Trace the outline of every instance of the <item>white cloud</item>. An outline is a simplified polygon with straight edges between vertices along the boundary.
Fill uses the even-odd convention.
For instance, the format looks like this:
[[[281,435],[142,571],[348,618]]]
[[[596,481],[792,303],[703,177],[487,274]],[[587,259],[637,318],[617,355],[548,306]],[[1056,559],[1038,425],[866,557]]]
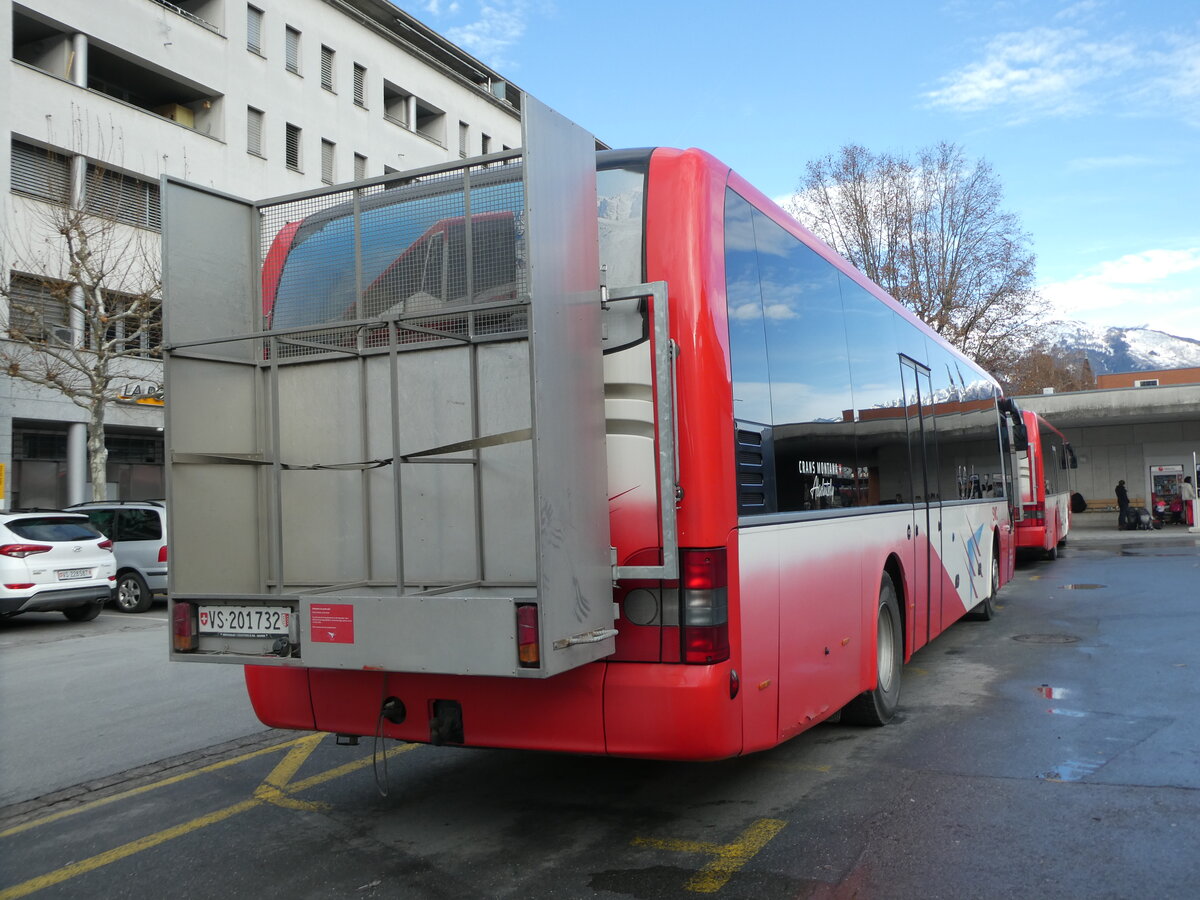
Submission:
[[[1136,100],[1158,107],[1164,107],[1194,126],[1200,126],[1200,37],[1193,35],[1174,35],[1167,39],[1167,48],[1153,57],[1158,73],[1136,91]]]
[[[942,87],[924,94],[929,105],[968,112],[1007,107],[1013,108],[1023,117],[1040,114],[1072,115],[1088,111],[1097,101],[1097,93],[1088,90],[1101,82],[1115,79],[1140,63],[1135,47],[1126,41],[1091,41],[1084,29],[1039,27],[1020,32],[1012,32],[996,36],[986,47],[984,58],[942,78]]]
[[[1104,262],[1066,281],[1042,284],[1039,289],[1060,317],[1113,326],[1145,325],[1189,337],[1200,337],[1200,247],[1177,250],[1153,249]]]
[[[443,3],[442,0],[427,0],[420,7],[433,16],[439,16],[445,14],[453,14],[459,12],[460,6],[458,2]]]
[[[494,68],[511,67],[514,63],[506,58],[507,51],[516,45],[524,35],[530,8],[530,0],[492,0],[482,4],[477,19],[471,23],[446,29],[444,33],[447,38]]]

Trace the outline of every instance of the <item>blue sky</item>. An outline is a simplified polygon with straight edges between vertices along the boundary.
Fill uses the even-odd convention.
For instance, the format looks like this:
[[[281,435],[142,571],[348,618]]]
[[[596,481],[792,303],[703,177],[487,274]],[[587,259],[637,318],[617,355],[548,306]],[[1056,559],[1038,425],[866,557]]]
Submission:
[[[660,0],[401,0],[402,7],[612,146],[697,146],[715,154],[769,195],[781,198],[795,191],[806,162],[855,142],[877,152],[910,153],[943,140],[961,144],[969,158],[988,160],[1004,187],[1004,208],[1018,215],[1038,257],[1038,281],[1051,315],[1105,327],[1145,325],[1200,340],[1200,4],[1193,0],[863,0],[852,3],[771,0],[728,2]]]

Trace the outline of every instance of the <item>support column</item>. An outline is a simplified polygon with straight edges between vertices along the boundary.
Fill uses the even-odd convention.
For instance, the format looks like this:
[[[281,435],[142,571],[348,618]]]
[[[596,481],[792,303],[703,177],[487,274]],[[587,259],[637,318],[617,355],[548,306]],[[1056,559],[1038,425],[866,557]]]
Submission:
[[[88,56],[88,39],[85,33],[74,33],[72,37],[72,46],[70,70],[68,76],[72,83],[78,86],[87,88]]]
[[[70,423],[67,430],[66,506],[92,499],[86,493],[86,485],[88,478],[87,429],[85,423]]]

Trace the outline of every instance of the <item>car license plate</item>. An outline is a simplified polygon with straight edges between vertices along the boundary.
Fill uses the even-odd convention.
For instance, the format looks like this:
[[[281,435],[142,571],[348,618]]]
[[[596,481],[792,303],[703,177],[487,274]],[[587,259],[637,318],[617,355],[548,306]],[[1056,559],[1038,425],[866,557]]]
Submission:
[[[246,606],[200,606],[198,610],[198,621],[200,633],[224,636],[253,637],[268,637],[288,634],[293,611],[289,608]]]
[[[89,568],[78,568],[76,569],[66,569],[57,571],[57,577],[59,581],[90,578],[92,570]]]

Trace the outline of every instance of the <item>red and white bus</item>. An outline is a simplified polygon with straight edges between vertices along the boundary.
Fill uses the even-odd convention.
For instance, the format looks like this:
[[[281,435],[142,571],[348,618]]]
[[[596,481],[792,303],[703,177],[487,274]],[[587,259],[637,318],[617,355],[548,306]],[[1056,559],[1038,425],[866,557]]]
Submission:
[[[898,708],[903,663],[967,613],[990,619],[996,594],[1014,567],[1012,450],[1020,443],[1021,423],[994,381],[728,167],[703,151],[662,148],[597,154],[600,255],[610,285],[668,284],[677,489],[660,483],[654,377],[661,363],[648,299],[614,306],[603,359],[610,533],[617,566],[657,564],[677,548],[679,578],[624,578],[613,584],[614,653],[543,679],[302,665],[246,665],[246,681],[255,711],[269,726],[428,742],[670,759],[718,759],[769,748],[842,711],[844,721],[883,725]],[[312,322],[303,224],[281,230],[263,272],[268,321],[294,329]],[[360,287],[377,283],[381,273],[430,252],[426,244],[447,226],[421,225],[358,279]],[[357,258],[373,255],[365,223],[342,233],[363,235]],[[447,336],[449,314],[443,310],[424,340]],[[675,534],[663,534],[661,504],[675,507]],[[426,283],[422,302],[447,302],[449,293]],[[396,698],[410,714],[392,716],[380,698]],[[458,221],[463,209],[445,206],[444,221]],[[528,628],[518,604],[518,635]],[[345,297],[325,304],[345,309]]]
[[[1051,560],[1057,558],[1058,549],[1067,539],[1071,522],[1071,470],[1077,467],[1074,451],[1061,433],[1042,416],[1026,409],[1023,414],[1028,447],[1018,454],[1017,471],[1020,500],[1019,514],[1016,521],[1017,551],[1039,552]]]

